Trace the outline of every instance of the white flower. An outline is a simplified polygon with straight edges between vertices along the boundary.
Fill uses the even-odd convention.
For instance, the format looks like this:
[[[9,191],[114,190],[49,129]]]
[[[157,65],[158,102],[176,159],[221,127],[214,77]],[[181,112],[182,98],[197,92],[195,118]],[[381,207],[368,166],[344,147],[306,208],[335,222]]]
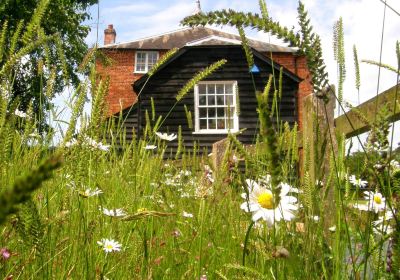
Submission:
[[[99,206],[99,210],[103,212],[103,214],[104,214],[111,217],[121,217],[126,216],[126,214],[123,209],[118,208],[116,209],[108,209],[100,207]]]
[[[193,214],[183,211],[183,212],[182,216],[186,218],[193,218]]]
[[[336,226],[333,226],[328,228],[330,232],[335,232],[336,230]]]
[[[366,202],[362,204],[356,203],[353,207],[363,211],[374,211],[376,214],[377,212],[385,210],[386,206],[385,199],[382,195],[381,193],[377,192],[365,191],[364,193],[364,197],[366,200]]]
[[[114,240],[110,239],[104,239],[104,238],[100,240],[102,241],[97,241],[97,243],[98,245],[103,247],[103,250],[107,253],[109,253],[115,251],[120,251],[122,246],[120,243]]]
[[[93,191],[89,188],[88,188],[84,191],[79,192],[80,195],[86,198],[88,197],[97,196],[98,196],[98,195],[103,193],[103,191],[98,188],[97,188],[94,190]]]
[[[15,115],[22,118],[26,118],[27,116],[28,115],[24,112],[17,109],[16,109],[14,113]]]
[[[211,183],[215,183],[213,182],[215,181],[212,175],[212,173],[208,173],[207,172],[206,177]]]
[[[143,148],[146,150],[153,150],[157,148],[157,146],[155,145],[147,145]]]
[[[191,175],[191,171],[187,170],[182,170],[178,173],[181,175],[186,176],[190,176]]]
[[[354,174],[349,177],[350,184],[351,183],[355,186],[360,187],[358,188],[363,188],[367,186],[368,182],[361,179],[362,178],[357,179]]]
[[[77,144],[78,143],[76,139],[74,138],[72,139],[71,140],[66,142],[65,145],[65,147],[69,148]]]
[[[247,179],[246,182],[248,186],[249,194],[248,201],[241,204],[241,209],[247,212],[253,212],[253,221],[257,221],[261,218],[266,221],[268,226],[272,226],[276,221],[278,222],[282,220],[289,221],[294,218],[294,211],[298,210],[297,198],[288,195],[289,192],[295,192],[298,190],[285,183],[278,184],[281,189],[279,196],[279,201],[277,205],[274,205],[274,195],[271,189],[271,184],[260,184],[270,180],[268,176],[258,183],[252,180]],[[242,193],[242,197],[247,199],[246,193]]]
[[[167,133],[163,133],[157,132],[155,133],[160,139],[168,141],[172,141],[176,139],[177,137],[177,135],[176,134],[172,134],[168,135]]]
[[[385,234],[390,234],[393,232],[393,228],[389,225],[389,220],[393,219],[393,215],[391,211],[386,211],[382,217],[381,215],[378,219],[378,220],[372,222],[372,223],[374,227],[374,232],[378,234],[384,235]]]
[[[319,216],[313,216],[312,218],[314,222],[319,222],[320,218]]]
[[[97,148],[103,151],[109,151],[110,149],[110,145],[105,145],[101,143],[98,143]]]
[[[390,162],[390,166],[393,170],[397,170],[400,169],[400,165],[398,161],[394,160],[391,160]]]

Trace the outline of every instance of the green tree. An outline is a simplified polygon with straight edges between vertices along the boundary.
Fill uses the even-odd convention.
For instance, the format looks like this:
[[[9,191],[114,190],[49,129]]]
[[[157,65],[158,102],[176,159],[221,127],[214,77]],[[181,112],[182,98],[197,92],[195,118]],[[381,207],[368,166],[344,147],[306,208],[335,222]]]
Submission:
[[[48,129],[45,112],[50,108],[52,99],[55,93],[60,93],[69,82],[75,87],[79,81],[77,68],[87,52],[88,48],[84,40],[90,31],[90,27],[82,24],[91,17],[87,10],[91,5],[96,4],[98,0],[14,0],[1,0],[0,5],[0,23],[7,23],[5,41],[6,45],[12,45],[12,34],[24,33],[20,29],[29,28],[36,9],[43,9],[43,16],[30,28],[37,29],[36,38],[19,38],[16,43],[16,51],[25,45],[27,39],[34,40],[42,36],[57,34],[57,39],[49,42],[44,48],[37,48],[21,60],[19,67],[13,69],[13,85],[11,95],[11,100],[17,102],[20,109],[26,111],[30,105],[38,121],[40,132]],[[0,60],[0,66],[5,63],[7,56]]]

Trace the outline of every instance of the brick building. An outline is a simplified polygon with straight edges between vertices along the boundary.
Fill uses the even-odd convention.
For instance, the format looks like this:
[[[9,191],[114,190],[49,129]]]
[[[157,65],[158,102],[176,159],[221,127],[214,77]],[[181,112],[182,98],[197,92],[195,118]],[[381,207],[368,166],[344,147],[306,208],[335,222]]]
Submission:
[[[296,49],[269,44],[262,41],[249,39],[249,44],[252,49],[258,71],[250,74],[239,36],[207,27],[184,28],[166,33],[124,43],[115,43],[116,32],[111,24],[105,31],[105,41],[101,51],[112,60],[112,64],[106,67],[97,61],[97,69],[101,76],[110,78],[109,92],[106,98],[109,116],[128,112],[126,127],[135,130],[139,136],[143,125],[145,111],[151,110],[150,99],[154,99],[157,115],[169,116],[160,131],[177,132],[177,127],[181,126],[185,142],[198,141],[201,146],[208,147],[214,142],[224,138],[229,131],[233,132],[246,128],[238,140],[251,144],[257,131],[257,120],[255,91],[262,91],[271,73],[279,73],[281,66],[283,70],[283,94],[280,106],[281,119],[290,123],[298,122],[301,127],[302,111],[301,106],[303,97],[310,94],[312,90],[305,57],[297,54]],[[224,66],[195,87],[170,114],[168,112],[174,104],[177,92],[197,73],[214,62],[223,58],[229,60]],[[170,59],[147,81],[147,72],[163,54],[173,48],[181,49]],[[190,125],[184,114],[188,109],[192,112],[194,124]],[[139,101],[136,94],[142,90]]]

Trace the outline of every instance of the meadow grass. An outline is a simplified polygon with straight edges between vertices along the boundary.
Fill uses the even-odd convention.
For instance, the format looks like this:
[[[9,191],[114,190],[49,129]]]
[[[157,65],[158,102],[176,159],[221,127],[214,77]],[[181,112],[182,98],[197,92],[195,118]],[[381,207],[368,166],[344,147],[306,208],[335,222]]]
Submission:
[[[268,83],[264,93],[257,93],[260,133],[256,135],[253,148],[244,147],[234,135],[228,135],[227,147],[221,166],[214,167],[206,152],[181,148],[178,155],[171,154],[168,143],[155,134],[163,131],[161,119],[156,116],[156,107],[151,114],[154,122],[148,122],[142,138],[125,141],[124,115],[115,122],[104,118],[104,98],[107,93],[107,81],[98,81],[94,67],[88,66],[90,74],[76,91],[69,126],[61,142],[54,146],[52,131],[38,135],[36,120],[31,111],[21,112],[15,110],[18,104],[9,98],[12,87],[12,67],[19,66],[12,58],[0,72],[0,200],[7,210],[0,213],[0,261],[0,278],[9,279],[398,279],[400,271],[398,229],[398,194],[400,182],[400,168],[383,137],[371,137],[366,146],[367,153],[357,163],[357,170],[348,164],[343,137],[338,137],[338,150],[326,152],[331,161],[328,173],[321,169],[312,179],[310,167],[323,165],[321,161],[310,157],[309,150],[311,143],[304,143],[302,157],[298,154],[297,127],[281,123],[278,109],[281,87]],[[88,87],[93,99],[90,119],[81,118],[80,131],[76,132],[77,121],[82,114]],[[371,135],[388,136],[387,121],[383,116],[372,129]],[[198,80],[191,80],[181,93],[186,94]],[[354,180],[361,178],[367,180],[367,187]],[[353,180],[350,175],[360,169]],[[23,57],[25,50],[14,57]],[[387,217],[381,224],[377,224],[382,217]]]

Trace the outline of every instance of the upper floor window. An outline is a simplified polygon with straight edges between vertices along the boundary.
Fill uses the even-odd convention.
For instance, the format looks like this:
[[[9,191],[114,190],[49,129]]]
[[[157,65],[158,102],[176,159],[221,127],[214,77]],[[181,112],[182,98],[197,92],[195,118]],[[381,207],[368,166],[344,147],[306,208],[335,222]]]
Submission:
[[[212,82],[200,82],[195,87],[195,132],[200,133],[220,133],[237,132],[239,129],[239,123],[236,108],[236,95],[237,81],[214,81]]]
[[[159,57],[159,53],[156,51],[137,51],[135,57],[135,73],[146,73],[154,66],[157,61]]]

